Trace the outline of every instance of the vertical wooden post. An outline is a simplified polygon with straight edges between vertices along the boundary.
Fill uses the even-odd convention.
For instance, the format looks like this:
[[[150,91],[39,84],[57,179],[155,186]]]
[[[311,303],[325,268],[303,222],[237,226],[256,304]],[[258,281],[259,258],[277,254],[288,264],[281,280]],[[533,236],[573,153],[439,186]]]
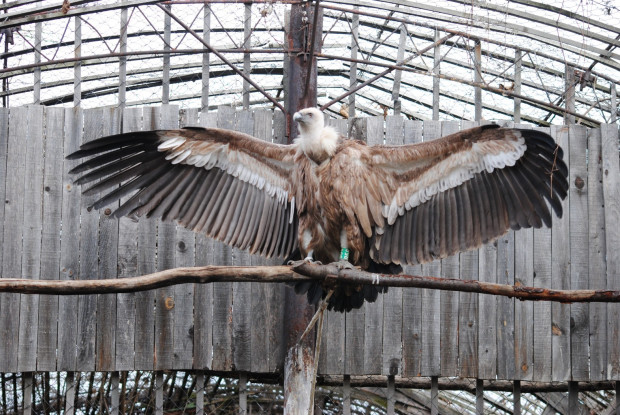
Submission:
[[[439,111],[440,89],[440,78],[439,76],[441,72],[440,70],[441,56],[441,46],[438,42],[434,49],[433,86],[433,97],[432,120],[439,120]],[[438,31],[436,28],[435,32],[434,41],[437,42],[439,41],[440,37],[439,29]]]
[[[314,307],[307,303],[306,296],[297,296],[292,289],[288,288],[285,293],[285,319],[283,343],[286,347],[284,367],[284,414],[308,414],[313,406],[311,396],[314,362],[313,350],[315,343],[315,331],[306,336],[302,342],[298,340],[309,323],[314,313]],[[291,122],[293,113],[302,108],[316,106],[317,100],[316,89],[317,71],[316,60],[302,53],[289,57],[288,74],[286,87],[288,92],[287,101],[287,130],[289,143],[297,134],[297,128]],[[312,3],[304,3],[291,5],[290,19],[286,41],[290,50],[297,49],[307,51],[313,48],[305,42],[315,42],[314,50],[319,52],[322,30],[322,10],[314,8]],[[317,25],[313,28],[315,11],[321,14],[316,20]]]
[[[359,19],[359,15],[355,12],[352,16],[352,22],[351,53],[351,57],[353,60],[357,59],[359,47],[358,42]],[[353,89],[357,84],[357,62],[352,61],[350,67],[349,75],[350,77],[350,88]],[[356,109],[355,111],[356,103],[356,94],[354,93],[349,95],[348,106],[349,106],[348,113],[351,120],[355,117]],[[355,9],[358,9],[359,7],[355,5]]]
[[[566,125],[575,124],[575,116],[568,113],[569,110],[574,113],[575,109],[575,79],[574,68],[567,64],[565,67],[565,105],[566,111],[564,118],[564,124]]]
[[[74,408],[76,392],[74,372],[67,372],[66,376],[65,399],[65,415],[73,415],[75,412],[75,406]]]
[[[246,3],[244,9],[244,38],[243,47],[246,51],[250,48],[251,44],[250,40],[251,36],[251,13],[252,3]],[[250,97],[250,86],[247,80],[243,79],[243,109],[249,109]],[[251,68],[250,55],[248,52],[244,52],[243,71],[246,75],[250,76]]]
[[[514,74],[514,85],[513,92],[516,94],[521,94],[521,83],[522,61],[522,51],[519,49],[515,49]],[[513,98],[514,108],[513,115],[514,123],[521,123],[521,98]]]
[[[34,379],[33,372],[26,372],[22,374],[23,388],[23,415],[28,415],[32,414],[32,407],[33,385],[33,381]]]
[[[431,394],[430,409],[431,415],[437,415],[439,414],[438,405],[438,377],[436,376],[431,376]]]
[[[119,59],[119,79],[118,102],[118,106],[121,111],[126,107],[126,82],[127,60],[127,56],[121,56]],[[127,52],[127,46],[128,12],[127,8],[123,8],[121,11],[120,34],[120,39],[119,41],[120,45],[119,52],[122,54]]]
[[[484,401],[483,380],[481,379],[477,379],[476,382],[476,414],[483,415],[484,413]]]
[[[164,16],[164,50],[162,76],[162,104],[169,104],[170,90],[170,65],[171,57],[170,53],[171,47],[171,17],[167,12]],[[169,11],[171,10],[171,4],[165,4],[165,8]]]
[[[163,399],[164,379],[163,372],[159,371],[155,373],[155,415],[163,415]]]
[[[74,65],[74,96],[73,100],[74,104],[74,108],[79,108],[81,105],[81,62],[77,59]],[[74,58],[81,58],[81,20],[80,16],[74,16],[75,21]]]
[[[616,85],[613,81],[610,86],[610,123],[615,123],[618,119],[617,115],[618,111],[617,100],[617,92]]]
[[[481,43],[478,39],[475,44],[474,57],[474,80],[476,84],[482,84],[481,53]],[[475,98],[474,96],[475,103],[475,121],[480,121],[482,118],[482,90],[480,86],[475,86]]]
[[[388,376],[387,385],[386,395],[387,401],[387,415],[394,415],[395,411],[395,379],[393,375]],[[403,59],[398,59],[401,60]]]
[[[120,376],[118,370],[111,373],[110,385],[111,383],[111,400],[110,404],[111,407],[109,413],[112,415],[117,415],[120,413],[119,409],[120,397],[119,390]]]
[[[351,389],[350,378],[349,374],[344,376],[343,387],[343,415],[351,415]]]
[[[514,381],[513,392],[513,415],[520,415],[521,413],[521,401],[520,403],[521,395],[521,387],[519,379]]]
[[[401,103],[399,99],[400,93],[400,89],[402,73],[402,70],[396,69],[394,76],[394,83],[392,93],[392,99],[393,103],[394,115],[400,115],[400,109]],[[396,62],[401,62],[404,60],[405,48],[407,37],[407,29],[405,25],[401,23],[400,30],[400,36],[398,49],[397,54]]]
[[[196,384],[196,415],[205,415],[204,406],[204,394],[205,376],[203,372],[199,372],[197,375]]]
[[[42,27],[42,22],[36,22],[35,27],[34,52],[35,64],[41,64],[41,49]],[[33,102],[36,106],[40,104],[41,92],[41,68],[37,66],[34,70],[33,96]]]
[[[568,383],[569,401],[568,406],[569,414],[579,414],[578,389],[578,383],[575,381],[569,381]]]
[[[241,373],[239,376],[239,415],[248,415],[247,404],[247,380],[248,378],[247,373]]]
[[[204,115],[208,110],[209,94],[210,59],[210,53],[206,51],[203,53],[202,70],[202,81],[201,104],[201,111]],[[209,4],[205,3],[203,11],[203,40],[208,44],[210,44],[210,17],[211,13]]]

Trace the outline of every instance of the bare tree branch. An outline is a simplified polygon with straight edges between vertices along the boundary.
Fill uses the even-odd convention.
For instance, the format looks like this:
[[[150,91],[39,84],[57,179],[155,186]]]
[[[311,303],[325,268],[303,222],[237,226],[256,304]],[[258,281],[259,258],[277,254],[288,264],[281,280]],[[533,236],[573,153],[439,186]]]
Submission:
[[[577,302],[620,302],[620,290],[554,290],[545,288],[498,284],[472,280],[464,280],[412,275],[391,275],[375,274],[356,269],[340,269],[334,265],[302,264],[296,267],[288,266],[249,266],[245,267],[213,266],[177,268],[136,277],[86,280],[43,280],[4,278],[0,280],[0,292],[9,292],[27,294],[41,294],[66,295],[120,293],[143,291],[173,285],[187,283],[240,282],[262,282],[266,283],[303,281],[311,279],[324,282],[327,286],[339,283],[377,285],[381,286],[410,287],[489,294],[534,301],[550,301],[566,303]]]

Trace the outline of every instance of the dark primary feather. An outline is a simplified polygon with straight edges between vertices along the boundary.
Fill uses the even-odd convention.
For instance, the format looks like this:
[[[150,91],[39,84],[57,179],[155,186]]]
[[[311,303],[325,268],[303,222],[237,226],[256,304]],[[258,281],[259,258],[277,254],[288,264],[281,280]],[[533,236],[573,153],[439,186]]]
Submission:
[[[184,226],[230,244],[237,247],[249,248],[251,252],[269,256],[277,255],[284,256],[293,250],[297,242],[297,219],[295,214],[290,222],[290,202],[282,203],[264,192],[216,167],[209,169],[183,164],[175,164],[165,159],[167,152],[158,151],[158,146],[166,140],[157,132],[150,131],[123,134],[105,137],[86,143],[67,158],[72,159],[87,157],[85,161],[73,169],[71,173],[81,175],[73,181],[77,184],[93,183],[84,193],[102,195],[93,205],[97,209],[123,197],[132,195],[112,214],[117,217],[125,215],[150,216],[160,217],[165,220],[176,220]],[[209,133],[207,129],[195,128],[186,130],[188,134]],[[227,133],[238,142],[247,138]]]
[[[562,216],[561,200],[566,197],[568,188],[568,169],[562,158],[562,151],[548,135],[534,130],[519,130],[526,143],[527,149],[521,158],[512,166],[496,169],[491,173],[483,171],[459,186],[433,196],[428,201],[409,210],[397,218],[393,225],[386,226],[381,236],[374,235],[370,253],[375,261],[383,263],[402,263],[417,264],[448,256],[458,252],[478,248],[483,244],[498,238],[510,229],[551,226],[550,207],[558,217]],[[407,236],[403,249],[392,241],[395,231],[403,236],[402,227]]]

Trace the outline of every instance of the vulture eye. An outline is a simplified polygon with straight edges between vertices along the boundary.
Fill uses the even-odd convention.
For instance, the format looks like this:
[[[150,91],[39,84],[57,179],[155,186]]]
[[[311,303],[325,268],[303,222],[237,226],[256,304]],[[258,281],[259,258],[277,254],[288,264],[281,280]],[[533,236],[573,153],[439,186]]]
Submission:
[[[313,115],[312,113],[308,113],[308,115],[311,119]]]

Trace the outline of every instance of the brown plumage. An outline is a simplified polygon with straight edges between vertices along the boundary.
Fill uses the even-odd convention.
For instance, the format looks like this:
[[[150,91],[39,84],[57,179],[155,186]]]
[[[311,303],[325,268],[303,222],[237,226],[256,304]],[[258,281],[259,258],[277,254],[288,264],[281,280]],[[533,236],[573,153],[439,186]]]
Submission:
[[[419,264],[478,247],[499,237],[511,229],[552,225],[549,206],[558,216],[562,215],[561,201],[567,194],[567,169],[562,159],[562,151],[547,134],[532,130],[516,130],[489,125],[459,132],[434,141],[402,146],[368,146],[363,142],[345,139],[324,124],[323,113],[311,107],[296,113],[294,119],[299,122],[300,135],[294,144],[286,146],[262,141],[245,134],[227,130],[198,128],[130,133],[102,138],[85,144],[68,158],[90,158],[71,171],[83,175],[76,180],[77,184],[97,182],[84,193],[104,193],[93,207],[98,208],[129,194],[134,194],[114,212],[114,216],[141,215],[161,217],[239,248],[263,255],[288,257],[298,251],[304,257],[328,263],[338,261],[341,248],[349,248],[351,264],[373,272],[398,273],[401,264]],[[349,310],[377,298],[377,287],[339,286],[330,300],[329,307],[338,310]],[[326,294],[319,284],[302,283],[295,288],[314,302]]]

